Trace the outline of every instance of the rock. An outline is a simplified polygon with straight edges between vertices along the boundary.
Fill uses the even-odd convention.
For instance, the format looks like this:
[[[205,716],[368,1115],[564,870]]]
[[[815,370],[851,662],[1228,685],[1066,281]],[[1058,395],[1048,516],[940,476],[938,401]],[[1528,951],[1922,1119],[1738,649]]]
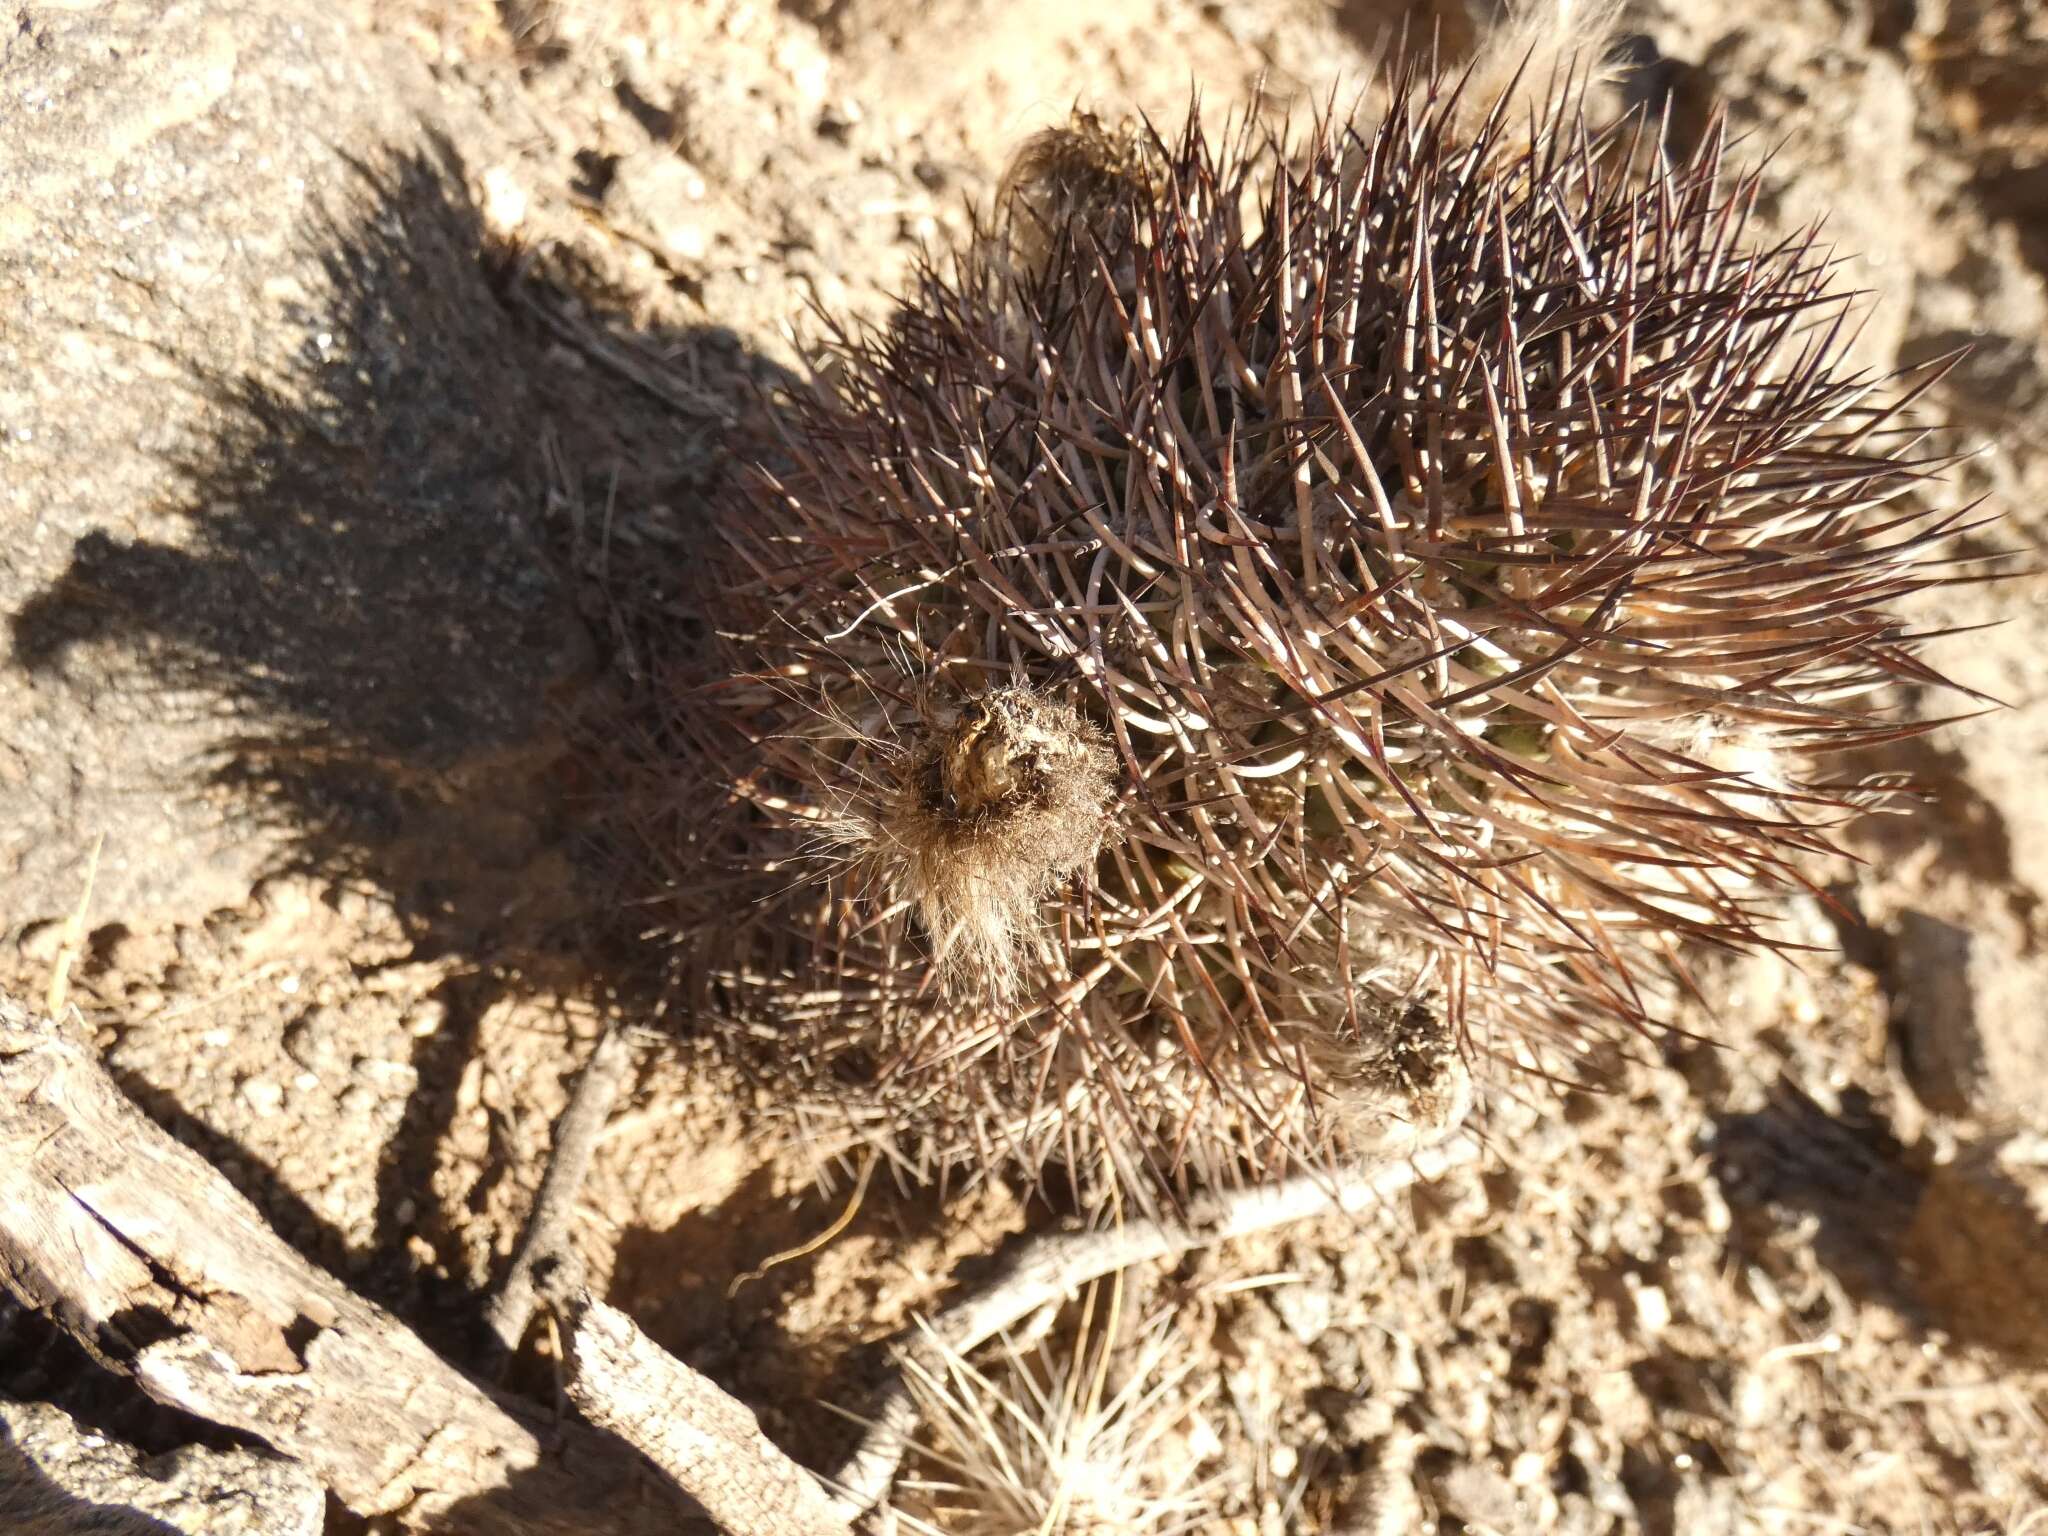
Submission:
[[[1685,1532],[1690,1536],[1739,1536],[1743,1532],[1755,1529],[1753,1517],[1745,1505],[1741,1489],[1733,1478],[1704,1475],[1696,1468],[1696,1459],[1688,1453],[1680,1453],[1686,1464],[1681,1470],[1686,1474],[1677,1486],[1666,1529]]]
[[[1901,1040],[1906,1071],[1917,1095],[1931,1108],[1944,1113],[2030,1121],[2041,1116],[2041,1088],[2048,1083],[2048,960],[2034,951],[2024,929],[1987,903],[1968,921],[1960,911],[1945,917],[1914,909],[1902,913],[1896,922],[1892,968],[1894,1024]]]
[[[1948,0],[1938,7],[1938,34],[1927,54],[1950,123],[1969,138],[1977,160],[1977,183],[1988,212],[2019,221],[2036,265],[2048,271],[2048,225],[2039,218],[2048,179],[2048,111],[2043,111],[2042,78],[2048,70],[2048,16],[2034,0]]]
[[[85,1427],[50,1405],[0,1401],[0,1527],[14,1536],[298,1536],[317,1536],[324,1529],[326,1494],[305,1466],[265,1452],[186,1447],[151,1458]]]
[[[283,1107],[284,1091],[281,1085],[267,1078],[251,1077],[240,1085],[240,1094],[244,1102],[253,1113],[260,1115],[274,1115]]]
[[[731,81],[702,74],[687,75],[678,94],[681,106],[676,148],[712,182],[725,187],[742,187],[763,175],[776,151],[776,124],[771,110],[747,98]]]
[[[182,918],[240,902],[285,828],[364,826],[389,817],[400,786],[432,779],[465,754],[498,751],[529,733],[562,642],[554,590],[532,539],[535,428],[518,341],[479,261],[484,239],[458,163],[434,128],[433,86],[417,58],[351,32],[336,10],[310,3],[115,0],[86,7],[27,7],[0,64],[0,524],[0,929],[67,914],[78,903],[95,839],[104,834],[92,912]]]
[[[1272,1306],[1289,1332],[1302,1344],[1314,1344],[1331,1327],[1335,1303],[1333,1292],[1326,1282],[1312,1280],[1308,1282],[1279,1286],[1271,1295]]]
[[[1914,288],[1908,360],[1934,359],[1968,348],[1947,380],[1946,393],[1971,413],[2011,418],[2048,412],[2048,290],[2026,266],[2018,231],[2011,224],[1985,224],[1971,231],[1970,245],[1942,270],[1928,275]]]
[[[1469,1526],[1475,1524],[1499,1530],[1524,1528],[1524,1513],[1518,1491],[1501,1470],[1488,1461],[1464,1460],[1451,1463],[1428,1480],[1433,1501],[1438,1507],[1464,1521]]]

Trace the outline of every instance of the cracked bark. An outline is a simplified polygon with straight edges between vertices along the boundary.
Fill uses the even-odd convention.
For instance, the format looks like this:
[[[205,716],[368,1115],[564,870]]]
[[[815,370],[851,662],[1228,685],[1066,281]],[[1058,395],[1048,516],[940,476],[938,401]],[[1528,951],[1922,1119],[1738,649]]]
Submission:
[[[788,1532],[793,1536],[848,1536],[849,1529],[817,1480],[781,1453],[763,1434],[753,1414],[696,1371],[660,1350],[622,1313],[580,1291],[567,1304],[572,1372],[567,1391],[585,1417],[634,1444],[728,1530]]]

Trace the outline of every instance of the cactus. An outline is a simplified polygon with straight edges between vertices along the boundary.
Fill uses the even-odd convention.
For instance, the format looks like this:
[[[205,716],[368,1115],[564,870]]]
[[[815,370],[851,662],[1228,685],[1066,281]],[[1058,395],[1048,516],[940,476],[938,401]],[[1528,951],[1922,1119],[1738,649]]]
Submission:
[[[1082,121],[1032,142],[1006,186],[1012,213],[948,261],[930,260],[886,329],[834,332],[832,380],[787,403],[777,447],[724,500],[724,559],[703,594],[719,640],[670,693],[668,858],[676,886],[667,920],[701,1012],[750,1053],[778,1095],[852,1116],[923,1173],[1009,1164],[1137,1193],[1264,1177],[1462,1113],[1470,1066],[1491,1060],[1573,1077],[1622,1033],[1654,1030],[1682,945],[1771,945],[1770,903],[1887,784],[1847,782],[1828,761],[1918,730],[1891,684],[1938,685],[1897,605],[1958,573],[1943,550],[1963,518],[1914,499],[1940,468],[1904,414],[1927,379],[1878,380],[1848,371],[1846,304],[1812,235],[1763,242],[1750,230],[1756,180],[1730,170],[1718,124],[1677,164],[1638,121],[1594,132],[1572,87],[1473,104],[1452,75],[1400,65],[1371,121],[1322,116],[1297,144],[1245,122],[1218,138]]]

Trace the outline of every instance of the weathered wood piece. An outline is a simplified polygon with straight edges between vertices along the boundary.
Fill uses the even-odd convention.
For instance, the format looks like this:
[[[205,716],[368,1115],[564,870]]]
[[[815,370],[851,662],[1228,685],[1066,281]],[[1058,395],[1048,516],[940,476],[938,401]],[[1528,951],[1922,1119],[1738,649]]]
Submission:
[[[848,1536],[849,1526],[815,1478],[787,1458],[763,1434],[753,1414],[708,1379],[655,1346],[623,1313],[580,1292],[569,1304],[571,1373],[568,1395],[585,1417],[633,1444],[730,1531],[788,1533],[792,1536]]]
[[[87,1048],[0,998],[0,1284],[54,1318],[106,1365],[133,1375],[153,1396],[214,1422],[251,1432],[308,1468],[355,1513],[395,1516],[406,1529],[532,1536],[668,1536],[691,1527],[689,1502],[651,1475],[637,1448],[604,1430],[574,1423],[538,1429],[535,1416],[496,1398],[435,1354],[404,1324],[298,1257],[204,1159],[163,1132],[124,1097]],[[591,1371],[577,1399],[595,1419],[636,1426],[655,1401],[712,1415],[694,1430],[672,1423],[644,1433],[655,1450],[694,1434],[693,1473],[720,1498],[729,1482],[780,1461],[785,1482],[809,1477],[762,1439],[750,1413],[695,1373],[689,1396],[606,1398],[635,1384],[615,1372]],[[816,1536],[823,1529],[785,1500],[743,1524],[727,1509],[731,1536]],[[575,1341],[583,1359],[621,1347],[640,1367],[659,1352],[643,1338],[620,1345],[622,1318],[606,1318],[595,1342]],[[687,1369],[668,1360],[662,1381]]]

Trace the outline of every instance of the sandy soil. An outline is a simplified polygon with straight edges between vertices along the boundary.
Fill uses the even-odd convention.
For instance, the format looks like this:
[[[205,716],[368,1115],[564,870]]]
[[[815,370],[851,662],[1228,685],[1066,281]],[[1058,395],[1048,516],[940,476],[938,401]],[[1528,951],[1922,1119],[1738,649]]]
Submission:
[[[2048,589],[2034,578],[1930,601],[1928,623],[2006,622],[1940,653],[1961,679],[2013,707],[1947,730],[1902,760],[1932,788],[1926,808],[1861,832],[1864,866],[1824,869],[1794,919],[1816,951],[1802,961],[1707,964],[1700,1041],[1650,1053],[1606,1096],[1502,1092],[1485,1111],[1486,1163],[1367,1221],[1293,1230],[1131,1278],[1133,1312],[1171,1305],[1199,1400],[1174,1439],[1213,1486],[1206,1531],[2048,1532],[2048,918],[2048,818],[2037,794],[2048,721]],[[507,288],[537,358],[530,384],[547,427],[546,521],[589,634],[557,676],[567,708],[604,692],[617,652],[598,596],[605,565],[715,482],[746,380],[806,367],[812,316],[879,314],[919,245],[958,236],[1020,138],[1080,102],[1177,114],[1194,82],[1207,112],[1299,109],[1359,79],[1395,8],[1308,0],[703,0],[354,0],[357,24],[418,54],[446,100],[482,226],[502,259],[537,276]],[[608,1014],[642,1022],[583,936],[608,893],[591,889],[575,772],[546,732],[441,781],[387,834],[287,825],[280,871],[208,915],[94,910],[70,992],[128,1090],[212,1157],[298,1243],[462,1358],[475,1358],[478,1299],[509,1254],[573,1071]],[[1934,402],[1978,456],[1957,482],[2008,520],[1989,540],[2036,544],[2048,522],[2048,34],[2029,0],[1651,1],[1634,10],[1631,91],[1689,109],[1722,94],[1761,143],[1791,140],[1770,171],[1767,216],[1793,222],[1826,205],[1883,301],[1866,342],[1881,361],[1978,347]],[[868,1344],[937,1301],[960,1262],[1049,1214],[1002,1187],[944,1194],[874,1183],[845,1231],[815,1253],[742,1277],[830,1225],[847,1201],[767,1100],[686,1039],[651,1030],[630,1102],[607,1130],[580,1236],[597,1283],[663,1342],[758,1407],[770,1432],[820,1459],[849,1432],[823,1405],[856,1402]],[[62,912],[7,913],[0,985],[40,997],[59,949]],[[519,1380],[553,1391],[542,1340]],[[62,1374],[53,1345],[15,1390]]]

